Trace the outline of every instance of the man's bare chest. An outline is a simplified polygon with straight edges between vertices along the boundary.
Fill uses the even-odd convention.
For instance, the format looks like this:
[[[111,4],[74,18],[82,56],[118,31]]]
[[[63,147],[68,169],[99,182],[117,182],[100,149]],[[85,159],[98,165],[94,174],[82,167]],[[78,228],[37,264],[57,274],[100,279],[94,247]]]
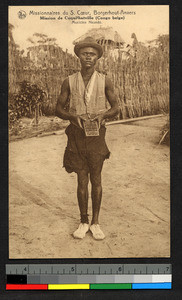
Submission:
[[[84,75],[86,76],[82,76],[85,87],[86,88],[91,78],[91,75]]]

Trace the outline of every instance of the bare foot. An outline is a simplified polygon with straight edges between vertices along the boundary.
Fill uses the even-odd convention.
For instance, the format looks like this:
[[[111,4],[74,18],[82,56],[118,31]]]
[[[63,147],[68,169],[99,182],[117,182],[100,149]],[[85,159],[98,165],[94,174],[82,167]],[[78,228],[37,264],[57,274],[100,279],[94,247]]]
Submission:
[[[89,228],[89,224],[85,223],[80,223],[79,227],[78,228],[73,234],[74,238],[82,239],[84,238],[86,233],[88,232]]]
[[[98,240],[102,240],[106,237],[105,236],[101,229],[100,230],[100,225],[98,224],[92,224],[90,227],[90,231],[92,232],[94,239]]]

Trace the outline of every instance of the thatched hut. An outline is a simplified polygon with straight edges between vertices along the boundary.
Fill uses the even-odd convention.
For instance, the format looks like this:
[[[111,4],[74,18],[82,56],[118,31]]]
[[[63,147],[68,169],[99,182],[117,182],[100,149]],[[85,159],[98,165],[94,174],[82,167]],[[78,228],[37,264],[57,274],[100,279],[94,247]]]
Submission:
[[[110,50],[121,49],[123,48],[125,42],[124,41],[116,30],[115,32],[112,27],[101,27],[99,28],[94,28],[87,31],[86,33],[75,40],[73,42],[74,45],[88,36],[90,36],[94,38],[103,48],[105,53]]]

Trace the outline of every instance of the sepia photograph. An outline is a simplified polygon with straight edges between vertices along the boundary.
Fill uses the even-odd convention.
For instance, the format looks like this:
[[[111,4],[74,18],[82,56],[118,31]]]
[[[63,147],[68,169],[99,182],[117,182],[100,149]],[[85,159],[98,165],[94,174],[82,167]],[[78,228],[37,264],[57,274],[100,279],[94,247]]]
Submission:
[[[94,258],[170,258],[170,122],[169,37],[169,5],[150,5],[60,6],[9,6],[8,29],[8,82],[9,162],[9,259]]]

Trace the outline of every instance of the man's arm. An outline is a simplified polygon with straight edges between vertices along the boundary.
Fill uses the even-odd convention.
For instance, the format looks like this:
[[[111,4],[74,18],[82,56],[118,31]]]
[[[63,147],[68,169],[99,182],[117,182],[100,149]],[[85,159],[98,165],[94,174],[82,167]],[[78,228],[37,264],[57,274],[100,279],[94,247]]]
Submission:
[[[100,125],[104,119],[111,118],[118,114],[119,112],[119,108],[118,103],[115,96],[114,91],[113,85],[111,81],[108,77],[105,77],[105,93],[108,101],[109,101],[111,108],[104,113],[97,116],[92,120],[97,120],[99,124],[99,128],[100,126]]]
[[[80,117],[70,113],[71,112],[68,112],[64,109],[65,105],[68,100],[70,93],[69,80],[70,79],[66,78],[63,83],[61,88],[61,92],[58,98],[56,109],[56,116],[57,116],[62,119],[67,120],[69,120],[75,125],[82,128],[81,121],[80,122]]]
[[[104,119],[105,119],[113,117],[119,113],[119,108],[118,103],[116,97],[115,93],[114,95],[114,90],[113,85],[111,81],[107,76],[105,79],[105,91],[108,102],[109,101],[111,108],[107,111],[104,113]]]

